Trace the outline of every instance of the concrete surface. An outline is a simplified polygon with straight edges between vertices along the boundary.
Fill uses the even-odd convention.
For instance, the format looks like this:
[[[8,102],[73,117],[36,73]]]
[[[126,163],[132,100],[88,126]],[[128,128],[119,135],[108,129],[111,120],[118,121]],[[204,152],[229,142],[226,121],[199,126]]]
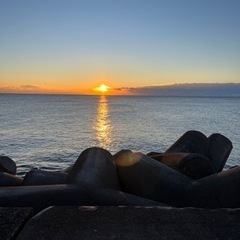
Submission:
[[[32,216],[32,209],[30,208],[4,208],[0,207],[0,240],[10,240],[15,239],[16,236],[21,229],[24,225],[27,220]]]
[[[17,238],[17,240],[42,240],[46,239],[57,240],[99,239],[152,239],[170,240],[173,239],[192,239],[196,240],[201,239],[207,240],[208,239],[214,240],[229,239],[234,240],[240,239],[240,209],[225,209],[211,210],[195,208],[181,208],[159,207],[121,207],[105,206],[100,207],[94,206],[83,206],[79,207],[49,207],[38,214],[31,219],[27,223]]]

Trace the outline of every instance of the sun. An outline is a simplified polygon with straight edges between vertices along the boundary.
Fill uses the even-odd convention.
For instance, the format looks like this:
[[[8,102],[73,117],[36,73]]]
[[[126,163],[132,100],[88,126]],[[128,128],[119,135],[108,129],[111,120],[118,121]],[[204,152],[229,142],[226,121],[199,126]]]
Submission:
[[[110,87],[104,84],[101,84],[101,85],[95,88],[94,89],[94,90],[102,93],[102,94],[107,93],[110,88]]]

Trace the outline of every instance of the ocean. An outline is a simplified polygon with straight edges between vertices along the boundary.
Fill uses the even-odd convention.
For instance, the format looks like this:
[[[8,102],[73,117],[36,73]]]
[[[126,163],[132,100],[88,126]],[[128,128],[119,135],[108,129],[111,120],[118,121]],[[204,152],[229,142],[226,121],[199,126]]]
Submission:
[[[90,96],[68,95],[42,95],[0,94],[0,155],[6,155],[12,158],[17,164],[17,175],[22,176],[33,168],[56,171],[63,170],[75,162],[80,153],[87,148],[95,146],[103,147],[113,154],[123,149],[147,153],[152,151],[163,152],[188,130],[197,130],[208,136],[214,133],[221,133],[232,141],[233,149],[224,168],[239,165],[240,143],[240,124],[239,120],[240,112],[240,98],[214,97],[170,97],[148,96]]]

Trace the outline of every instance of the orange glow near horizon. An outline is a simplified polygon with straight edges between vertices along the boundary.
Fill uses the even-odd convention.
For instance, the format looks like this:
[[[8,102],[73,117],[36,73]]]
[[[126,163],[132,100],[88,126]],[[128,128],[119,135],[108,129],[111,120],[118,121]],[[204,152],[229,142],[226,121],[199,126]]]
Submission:
[[[4,93],[25,94],[70,94],[91,95],[131,95],[132,93],[127,90],[121,90],[120,88],[116,87],[111,87],[105,84],[85,83],[87,84],[63,84],[65,85],[59,84],[50,84],[46,85],[42,84],[16,84],[9,85],[5,84],[4,85],[0,83],[0,93]]]

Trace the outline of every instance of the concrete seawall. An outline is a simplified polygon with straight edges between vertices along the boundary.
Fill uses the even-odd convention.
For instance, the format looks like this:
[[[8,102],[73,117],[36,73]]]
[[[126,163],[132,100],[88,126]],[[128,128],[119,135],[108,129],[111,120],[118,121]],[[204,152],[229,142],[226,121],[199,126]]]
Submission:
[[[195,208],[151,207],[108,206],[72,206],[68,207],[50,207],[33,216],[30,208],[0,208],[1,223],[0,228],[0,240],[42,240],[46,239],[57,240],[101,239],[164,239],[168,240],[171,239],[202,239],[206,240],[221,239],[225,240],[228,239],[240,239],[240,209],[219,209],[211,210]]]

